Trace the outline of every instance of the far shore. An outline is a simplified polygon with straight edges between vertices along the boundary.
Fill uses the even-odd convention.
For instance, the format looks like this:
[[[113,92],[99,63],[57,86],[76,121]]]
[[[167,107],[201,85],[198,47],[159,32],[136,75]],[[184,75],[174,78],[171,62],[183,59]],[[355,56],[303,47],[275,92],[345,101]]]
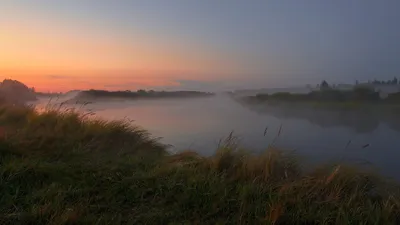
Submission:
[[[302,107],[326,109],[338,109],[353,110],[366,109],[371,110],[375,109],[384,110],[400,110],[400,92],[391,93],[386,97],[381,97],[379,92],[366,88],[354,88],[356,89],[346,91],[331,89],[316,91],[312,91],[308,93],[297,93],[281,92],[270,94],[259,94],[252,96],[239,97],[232,95],[233,98],[242,103],[249,104],[262,104],[276,106],[287,106]]]

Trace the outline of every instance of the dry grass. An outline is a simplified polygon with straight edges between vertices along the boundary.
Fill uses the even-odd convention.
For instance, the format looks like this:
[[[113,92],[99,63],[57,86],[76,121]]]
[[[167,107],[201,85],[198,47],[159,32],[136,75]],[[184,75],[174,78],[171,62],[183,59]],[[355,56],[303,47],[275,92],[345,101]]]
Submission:
[[[91,117],[93,114],[84,114],[72,109],[68,109],[50,108],[40,113],[29,107],[14,106],[16,107],[0,107],[0,126],[5,129],[4,134],[8,141],[14,144],[15,148],[20,151],[45,152],[45,151],[60,154],[64,151],[67,153],[74,149],[80,149],[84,151],[111,152],[121,154],[132,153],[136,151],[145,151],[163,153],[166,146],[162,145],[145,130],[139,127],[133,125],[128,121],[107,121]]]
[[[0,224],[399,224],[400,198],[398,186],[372,174],[342,165],[324,166],[310,172],[301,172],[296,156],[270,147],[263,154],[255,155],[241,149],[237,139],[232,134],[226,139],[221,141],[215,155],[206,158],[189,151],[173,155],[166,154],[165,147],[160,144],[144,130],[123,121],[110,122],[94,119],[72,111],[46,111],[40,115],[31,108],[0,107],[0,123],[6,130],[0,141],[0,215]]]

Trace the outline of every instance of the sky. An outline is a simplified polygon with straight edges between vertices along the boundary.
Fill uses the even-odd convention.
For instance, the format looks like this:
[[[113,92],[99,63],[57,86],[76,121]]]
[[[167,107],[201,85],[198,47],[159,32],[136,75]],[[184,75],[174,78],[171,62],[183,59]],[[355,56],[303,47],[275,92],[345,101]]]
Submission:
[[[337,0],[333,1],[311,0],[220,0],[167,0],[84,0],[55,1],[51,0],[0,0],[0,78],[17,79],[41,91],[65,91],[71,89],[135,90],[140,88],[151,89],[194,89],[203,90],[274,87],[318,83],[323,79],[337,83],[352,83],[356,80],[389,79],[400,75],[400,0]]]

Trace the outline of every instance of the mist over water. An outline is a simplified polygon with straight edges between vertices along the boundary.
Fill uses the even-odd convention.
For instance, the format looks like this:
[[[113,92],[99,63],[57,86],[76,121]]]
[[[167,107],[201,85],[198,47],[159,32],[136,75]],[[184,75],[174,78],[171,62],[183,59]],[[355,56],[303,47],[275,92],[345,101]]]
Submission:
[[[400,179],[400,164],[398,164],[400,144],[400,122],[390,118],[377,118],[366,113],[354,112],[305,110],[295,109],[291,110],[261,106],[248,107],[237,102],[223,93],[210,98],[169,99],[155,100],[97,101],[83,107],[79,105],[68,105],[63,107],[77,107],[85,111],[92,111],[98,117],[110,120],[119,119],[132,119],[134,124],[149,130],[156,137],[162,137],[161,142],[172,145],[171,151],[193,150],[203,155],[210,155],[214,153],[221,138],[228,136],[231,131],[240,138],[242,146],[254,152],[261,152],[274,142],[277,147],[290,151],[295,150],[299,157],[311,164],[315,163],[344,161],[354,164],[370,164],[386,175]],[[36,104],[39,108],[51,104],[56,105],[74,96],[76,93],[56,99],[41,98]]]

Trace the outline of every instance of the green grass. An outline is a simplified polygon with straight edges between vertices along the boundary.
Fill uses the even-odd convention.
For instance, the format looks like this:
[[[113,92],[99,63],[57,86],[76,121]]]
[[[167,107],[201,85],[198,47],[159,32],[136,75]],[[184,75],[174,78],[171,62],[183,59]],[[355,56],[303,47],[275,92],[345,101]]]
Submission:
[[[342,165],[323,166],[310,172],[302,172],[296,156],[270,147],[261,155],[253,155],[239,148],[234,137],[230,136],[211,157],[203,157],[193,152],[188,151],[173,155],[167,153],[166,148],[143,129],[130,125],[128,121],[107,122],[69,111],[49,110],[41,114],[30,108],[3,106],[0,110],[0,125],[6,129],[1,131],[0,150],[0,224],[398,224],[400,220],[400,198],[398,186],[373,174]]]

